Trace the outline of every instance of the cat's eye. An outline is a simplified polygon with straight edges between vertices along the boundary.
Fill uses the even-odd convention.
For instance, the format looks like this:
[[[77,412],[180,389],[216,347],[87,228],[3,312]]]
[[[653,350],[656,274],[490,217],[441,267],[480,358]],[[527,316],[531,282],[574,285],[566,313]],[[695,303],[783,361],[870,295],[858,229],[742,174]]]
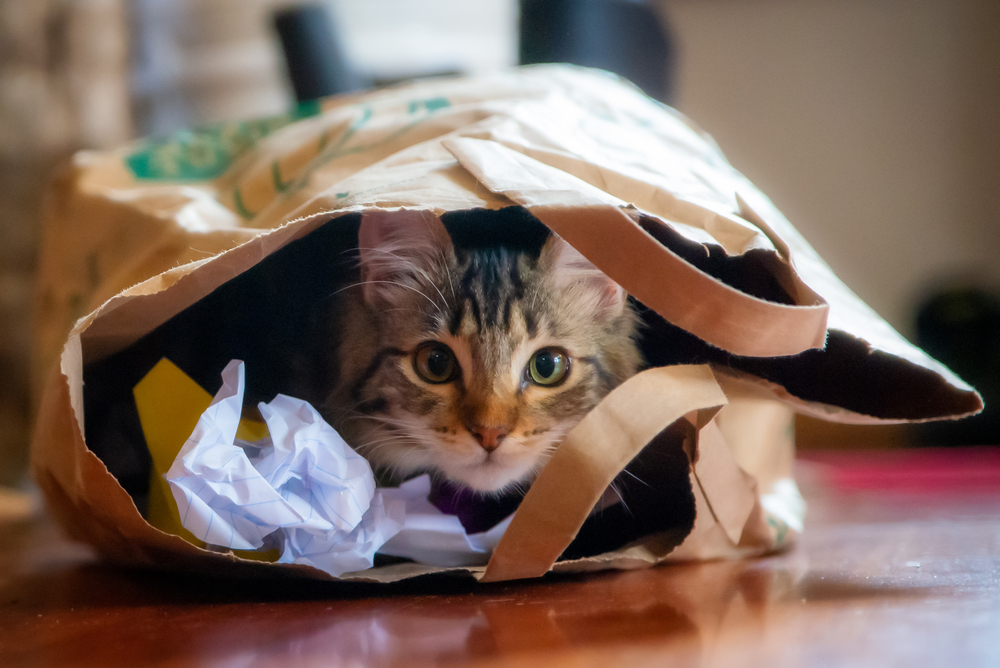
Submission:
[[[538,385],[545,386],[555,386],[562,382],[566,377],[569,371],[569,356],[563,351],[556,348],[543,348],[534,353],[528,365],[528,375],[531,381]]]
[[[453,380],[458,369],[458,366],[453,353],[446,345],[436,342],[430,342],[419,347],[414,354],[414,370],[424,380],[430,383],[443,383]]]

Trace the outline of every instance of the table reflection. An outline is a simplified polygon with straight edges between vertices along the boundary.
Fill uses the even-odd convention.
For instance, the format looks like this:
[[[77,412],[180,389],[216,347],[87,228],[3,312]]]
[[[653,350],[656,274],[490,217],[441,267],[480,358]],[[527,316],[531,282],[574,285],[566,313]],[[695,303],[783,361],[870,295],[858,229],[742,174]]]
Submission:
[[[211,647],[219,658],[227,657],[225,664],[252,667],[270,665],[280,656],[329,660],[334,665],[440,664],[461,659],[537,654],[575,648],[654,645],[669,642],[697,655],[726,625],[749,625],[773,599],[787,597],[795,581],[789,570],[763,570],[753,561],[671,566],[641,571],[548,578],[544,581],[487,585],[457,585],[461,592],[438,593],[456,588],[456,584],[439,578],[405,587],[416,592],[387,592],[368,599],[311,601],[312,613],[305,613],[302,602],[278,602],[259,612],[231,610],[227,622],[206,629],[198,644]],[[285,616],[281,609],[292,605],[297,612]]]

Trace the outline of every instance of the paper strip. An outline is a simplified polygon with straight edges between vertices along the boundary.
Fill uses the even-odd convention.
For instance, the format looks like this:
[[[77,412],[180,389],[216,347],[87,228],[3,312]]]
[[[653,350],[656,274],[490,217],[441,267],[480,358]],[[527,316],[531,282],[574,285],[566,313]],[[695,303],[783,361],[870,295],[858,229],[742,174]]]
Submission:
[[[812,348],[824,347],[829,306],[817,295],[796,280],[800,298],[810,300],[800,305],[790,306],[760,299],[735,289],[690,264],[646,232],[613,203],[614,198],[584,183],[572,190],[563,182],[580,180],[492,141],[469,138],[451,138],[444,143],[460,163],[486,187],[530,208],[531,213],[570,244],[628,292],[670,322],[723,349],[739,355],[767,357],[793,355]],[[497,163],[504,166],[497,181],[492,172]],[[510,165],[529,166],[519,172]]]
[[[666,427],[689,412],[724,405],[726,400],[708,365],[654,368],[636,375],[614,390],[570,432],[532,485],[495,550],[481,581],[495,581],[536,577],[545,574],[575,536],[606,488],[639,451]]]
[[[421,563],[444,567],[464,567],[485,565],[513,517],[509,517],[487,531],[468,535],[457,516],[444,514],[428,500],[431,488],[429,476],[424,475],[403,483],[399,488],[383,488],[379,491],[388,499],[401,499],[406,505],[406,518],[404,528],[379,549],[380,554],[409,558]]]

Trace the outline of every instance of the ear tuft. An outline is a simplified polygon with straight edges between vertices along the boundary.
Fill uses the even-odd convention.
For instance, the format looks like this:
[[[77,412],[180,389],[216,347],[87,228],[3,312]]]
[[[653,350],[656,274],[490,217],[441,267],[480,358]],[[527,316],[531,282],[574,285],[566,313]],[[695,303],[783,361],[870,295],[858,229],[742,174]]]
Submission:
[[[614,281],[608,277],[567,242],[554,233],[543,247],[538,264],[550,277],[552,285],[560,292],[576,303],[583,313],[589,313],[599,320],[610,320],[621,315],[624,311],[627,296],[624,290]]]
[[[363,214],[359,232],[359,251],[364,300],[368,302],[379,300],[393,302],[395,296],[408,292],[407,285],[414,287],[428,282],[435,269],[443,263],[452,247],[450,236],[438,217],[429,211],[400,209],[392,211],[371,211]]]

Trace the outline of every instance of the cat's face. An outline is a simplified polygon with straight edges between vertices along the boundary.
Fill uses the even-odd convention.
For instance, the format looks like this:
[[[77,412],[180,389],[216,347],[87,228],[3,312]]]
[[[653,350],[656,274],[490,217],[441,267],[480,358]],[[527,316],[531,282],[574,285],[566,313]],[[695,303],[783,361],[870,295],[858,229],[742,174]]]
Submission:
[[[640,359],[633,343],[635,320],[622,290],[558,237],[551,238],[538,258],[500,248],[472,251],[456,250],[439,220],[430,214],[404,211],[365,215],[360,233],[362,300],[374,326],[365,337],[378,340],[347,341],[347,355],[364,345],[377,350],[353,387],[355,408],[349,441],[376,466],[402,477],[421,470],[439,473],[454,482],[481,491],[494,491],[534,477],[561,439],[606,393],[635,371]]]

